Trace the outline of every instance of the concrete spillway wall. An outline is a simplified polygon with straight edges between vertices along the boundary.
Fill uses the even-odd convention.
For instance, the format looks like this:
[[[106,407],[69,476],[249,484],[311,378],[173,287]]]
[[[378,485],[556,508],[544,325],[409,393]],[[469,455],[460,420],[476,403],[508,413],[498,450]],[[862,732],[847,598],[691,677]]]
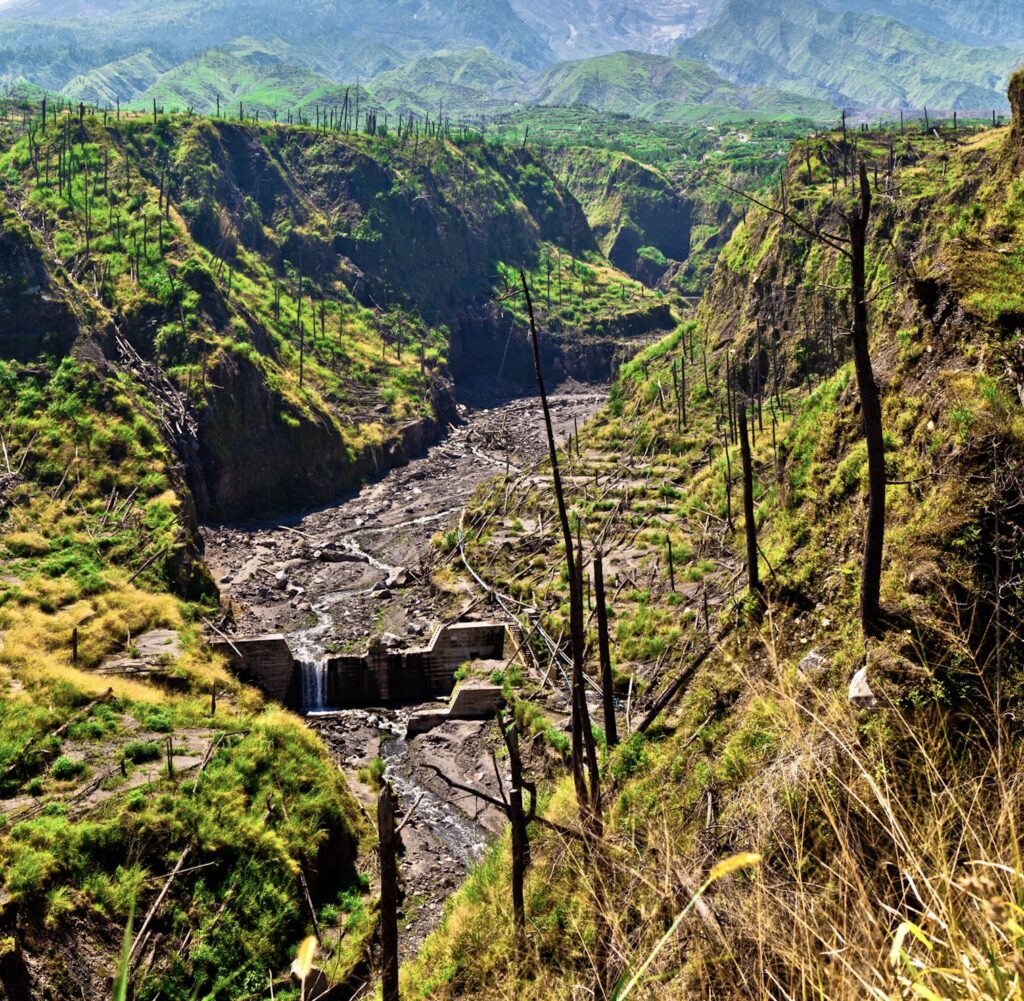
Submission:
[[[505,659],[508,641],[507,630],[502,623],[460,623],[439,628],[425,648],[402,650],[371,650],[364,655],[329,658],[321,669],[325,672],[322,708],[354,708],[418,703],[450,695],[455,688],[455,672],[467,661]],[[284,636],[275,635],[214,643],[214,648],[228,659],[234,671],[241,679],[258,685],[271,698],[293,709],[311,708],[303,705],[302,667],[295,659]]]

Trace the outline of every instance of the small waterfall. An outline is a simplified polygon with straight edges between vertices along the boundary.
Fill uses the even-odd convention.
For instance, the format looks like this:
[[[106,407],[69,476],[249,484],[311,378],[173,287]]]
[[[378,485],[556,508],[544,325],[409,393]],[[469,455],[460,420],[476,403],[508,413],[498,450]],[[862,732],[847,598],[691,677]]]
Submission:
[[[326,662],[302,662],[300,666],[301,670],[302,694],[302,706],[305,713],[321,711],[327,708],[328,688],[328,676]]]

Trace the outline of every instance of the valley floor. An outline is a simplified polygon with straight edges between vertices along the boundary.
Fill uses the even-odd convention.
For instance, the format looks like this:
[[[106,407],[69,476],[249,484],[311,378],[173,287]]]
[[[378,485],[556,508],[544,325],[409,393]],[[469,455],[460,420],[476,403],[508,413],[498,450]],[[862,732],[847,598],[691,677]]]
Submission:
[[[476,489],[510,468],[519,470],[539,461],[546,450],[539,397],[496,399],[480,387],[460,409],[463,421],[423,456],[393,470],[336,504],[291,519],[203,528],[207,563],[234,611],[237,636],[284,632],[297,659],[316,662],[333,652],[359,652],[377,637],[393,646],[422,646],[439,623],[494,615],[475,592],[441,569],[452,548],[445,540]],[[372,815],[377,793],[367,773],[376,758],[384,760],[405,812],[416,807],[402,834],[404,852],[401,868],[406,897],[400,934],[404,958],[411,957],[440,920],[445,900],[457,889],[490,840],[502,832],[506,820],[498,811],[463,793],[450,793],[429,767],[436,767],[460,783],[474,783],[493,796],[499,794],[492,764],[495,736],[492,725],[481,721],[453,721],[408,741],[403,734],[410,707],[311,713],[306,722],[325,740],[357,799]],[[563,441],[589,420],[608,397],[605,387],[568,384],[550,399],[557,436]]]

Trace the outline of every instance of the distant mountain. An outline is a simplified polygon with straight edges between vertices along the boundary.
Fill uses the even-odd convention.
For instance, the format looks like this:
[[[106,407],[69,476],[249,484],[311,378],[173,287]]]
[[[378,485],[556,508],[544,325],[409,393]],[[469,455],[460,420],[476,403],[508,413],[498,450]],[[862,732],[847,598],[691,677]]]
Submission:
[[[883,16],[832,10],[813,0],[730,0],[714,24],[674,47],[677,56],[703,61],[740,85],[762,84],[852,107],[974,109],[1005,108],[1007,79],[1020,60],[1020,54],[1012,49],[971,47],[938,39]]]
[[[225,102],[243,101],[261,109],[293,110],[307,101],[334,102],[336,90],[362,82],[388,110],[470,117],[502,111],[518,103],[576,104],[670,123],[753,114],[823,117],[831,106],[862,107],[1005,108],[1005,82],[1020,52],[988,44],[969,47],[956,39],[1024,41],[1024,0],[766,0],[264,0],[10,0],[0,8],[0,86],[23,82],[102,105],[155,99],[166,106],[211,110],[218,95]]]
[[[623,50],[667,53],[679,39],[690,35],[709,24],[724,6],[725,0],[511,0],[513,6],[523,19],[545,34],[554,53],[561,59],[576,59]]]
[[[156,54],[151,49],[144,49],[136,54],[117,60],[75,77],[64,86],[61,92],[66,96],[101,106],[113,106],[119,101],[128,102],[142,93],[173,66],[172,61]]]
[[[511,104],[525,100],[530,73],[525,67],[502,60],[483,47],[465,52],[443,51],[433,55],[421,57],[401,67],[374,76],[368,84],[374,96],[391,111],[414,112],[435,117],[443,111],[454,116],[473,116],[507,108]]]
[[[558,64],[543,73],[531,90],[532,103],[563,106],[586,105],[603,111],[624,113],[658,122],[683,122],[710,117],[718,119],[732,115],[770,114],[774,117],[793,116],[824,119],[834,117],[835,109],[825,101],[802,97],[762,87],[736,85],[703,63],[635,52],[622,52],[581,61]]]
[[[17,18],[45,20],[80,18],[86,19],[106,16],[115,13],[130,4],[133,0],[0,0],[0,18]]]
[[[832,120],[837,110],[826,102],[765,88],[737,86],[703,64],[642,53],[623,53],[558,64],[540,75],[500,58],[483,48],[420,57],[399,68],[371,76],[360,88],[360,106],[393,115],[410,113],[435,118],[442,113],[457,119],[505,112],[518,105],[536,104],[586,107],[665,123],[683,123],[792,117]],[[113,63],[75,79],[63,89],[66,96],[113,104],[113,94],[121,95],[122,105],[147,109],[154,99],[161,108],[213,113],[219,106],[223,114],[235,115],[240,102],[249,114],[259,111],[263,117],[301,111],[315,117],[315,106],[340,108],[347,92],[354,102],[355,85],[338,83],[308,66],[297,65],[303,53],[279,41],[268,45],[248,37],[214,48],[163,71],[150,53]]]
[[[240,102],[249,115],[259,111],[263,117],[270,118],[276,110],[284,117],[289,111],[297,111],[318,100],[326,105],[343,102],[345,88],[322,74],[284,61],[277,52],[254,39],[240,39],[223,47],[206,52],[177,66],[155,79],[149,87],[135,97],[133,104],[145,108],[155,100],[161,108],[183,110],[191,108],[200,113],[213,113],[220,106],[222,113],[234,115]]]
[[[481,47],[524,65],[542,68],[553,56],[544,38],[520,18],[506,0],[299,0],[293,3],[268,0],[134,0],[122,4],[115,0],[93,5],[80,0],[78,7],[89,9],[79,17],[67,17],[62,3],[51,0],[31,0],[0,12],[0,82],[24,78],[53,89],[60,89],[75,77],[147,50],[176,64],[245,35],[265,41],[279,41],[303,53],[298,63],[336,79],[366,76],[399,66],[411,59],[444,49]]]
[[[829,8],[890,16],[917,30],[951,41],[972,45],[1024,45],[1024,4],[1013,0],[824,0]]]

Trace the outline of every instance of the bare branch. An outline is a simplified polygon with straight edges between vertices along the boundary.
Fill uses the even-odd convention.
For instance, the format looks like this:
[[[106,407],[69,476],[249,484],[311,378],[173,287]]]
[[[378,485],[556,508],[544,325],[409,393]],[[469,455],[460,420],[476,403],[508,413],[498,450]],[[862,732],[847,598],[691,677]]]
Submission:
[[[787,221],[813,239],[819,240],[838,252],[848,257],[852,257],[852,252],[845,244],[849,242],[842,237],[820,230],[813,229],[804,223],[790,212],[770,205],[741,190],[721,182],[722,187],[755,205]]]

